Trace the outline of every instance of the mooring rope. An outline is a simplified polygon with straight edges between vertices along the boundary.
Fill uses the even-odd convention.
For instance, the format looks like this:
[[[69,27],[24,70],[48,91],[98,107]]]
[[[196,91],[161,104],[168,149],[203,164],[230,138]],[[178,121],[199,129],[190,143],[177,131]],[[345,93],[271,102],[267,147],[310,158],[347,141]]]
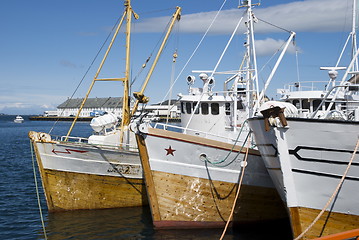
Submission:
[[[45,239],[47,239],[47,236],[44,221],[42,211],[40,199],[39,190],[37,182],[36,171],[35,167],[34,154],[32,141],[30,139],[30,145],[32,161],[33,169],[34,178],[36,191],[38,204],[42,226]]]
[[[240,191],[244,176],[245,169],[247,164],[247,160],[249,151],[249,145],[251,141],[250,140],[250,135],[249,138],[247,149],[246,152],[245,157],[242,163],[243,163],[243,166],[237,191],[236,196],[233,203],[230,215],[229,216],[222,234],[220,238],[220,240],[222,240],[224,237],[229,225],[230,221],[233,216],[233,215],[237,200],[239,196]]]
[[[333,199],[338,193],[338,192],[342,185],[348,172],[355,157],[357,151],[359,147],[359,138],[358,140],[353,153],[345,171],[337,187],[328,201],[321,211],[318,215],[308,227],[296,238],[293,240],[298,240],[302,238],[313,226],[319,219],[323,214],[328,207],[330,203],[331,203]]]
[[[237,145],[237,142],[239,142],[239,138],[246,123],[248,123],[247,120],[242,124],[242,126],[240,130],[235,141],[232,146],[231,150],[230,150],[225,158],[221,160],[214,162],[213,162],[206,157],[204,157],[206,161],[213,165],[215,165],[220,164],[224,162],[228,159],[230,155],[234,150],[234,149]],[[228,166],[236,160],[239,155],[240,155],[243,148],[247,141],[250,134],[250,132],[249,132],[246,137],[240,149],[234,158],[228,163],[226,165],[220,166],[218,167],[224,167]]]

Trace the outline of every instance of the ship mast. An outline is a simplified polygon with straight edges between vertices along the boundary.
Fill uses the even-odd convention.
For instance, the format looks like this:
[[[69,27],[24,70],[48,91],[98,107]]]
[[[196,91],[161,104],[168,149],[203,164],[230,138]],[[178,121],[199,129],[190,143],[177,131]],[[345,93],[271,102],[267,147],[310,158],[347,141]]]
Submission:
[[[126,59],[125,78],[123,82],[124,86],[124,90],[122,104],[122,118],[121,125],[120,140],[121,144],[123,142],[124,132],[127,125],[129,124],[131,116],[130,111],[129,82],[130,76],[130,49],[131,31],[132,13],[137,20],[138,16],[132,9],[130,2],[132,0],[126,0],[124,5],[126,6],[126,23],[127,21],[126,28]]]
[[[102,60],[99,67],[89,88],[85,97],[82,102],[69,130],[65,139],[67,142],[69,135],[70,135],[75,124],[85,104],[94,85],[98,81],[122,81],[124,85],[124,93],[122,103],[123,105],[122,110],[122,114],[121,130],[125,127],[124,123],[128,122],[130,120],[123,120],[125,119],[130,119],[129,86],[130,58],[130,41],[131,29],[132,13],[135,19],[139,17],[133,10],[130,3],[131,0],[125,0],[125,11],[118,25],[110,43]],[[105,62],[109,53],[118,34],[123,22],[126,16],[126,61],[125,78],[113,78],[99,79],[98,77]],[[120,142],[122,142],[123,137],[122,130],[121,132],[121,137]]]
[[[243,0],[238,8],[247,7],[247,20],[246,25],[247,29],[246,34],[246,40],[245,45],[246,49],[245,60],[245,64],[246,76],[245,74],[246,90],[247,94],[246,94],[247,116],[251,116],[253,113],[253,103],[255,99],[255,93],[257,97],[259,96],[258,81],[257,63],[256,58],[256,53],[254,37],[254,25],[255,17],[252,11],[252,6],[260,4],[252,4],[252,0]]]

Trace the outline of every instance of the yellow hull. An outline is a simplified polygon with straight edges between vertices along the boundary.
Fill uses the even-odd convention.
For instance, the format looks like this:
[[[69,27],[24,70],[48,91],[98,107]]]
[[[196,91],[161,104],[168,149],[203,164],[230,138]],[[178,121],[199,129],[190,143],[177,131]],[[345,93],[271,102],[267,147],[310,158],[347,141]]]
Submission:
[[[66,172],[50,170],[43,170],[41,175],[45,191],[47,203],[49,211],[77,210],[80,209],[100,209],[109,208],[130,207],[141,206],[147,204],[147,198],[144,184],[142,179],[132,179],[108,176],[104,176]]]
[[[359,228],[359,216],[339,213],[329,213],[327,210],[321,217],[305,235],[302,239],[311,239],[329,235],[343,232]],[[290,212],[293,232],[295,237],[299,236],[313,221],[317,216],[321,210],[312,209],[300,207],[295,208],[290,208]]]

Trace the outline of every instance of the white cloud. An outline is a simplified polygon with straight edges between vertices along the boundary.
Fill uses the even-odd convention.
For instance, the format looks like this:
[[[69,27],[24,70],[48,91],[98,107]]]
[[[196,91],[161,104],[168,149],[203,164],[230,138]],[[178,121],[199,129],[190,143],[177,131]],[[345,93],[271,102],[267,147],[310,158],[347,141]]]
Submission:
[[[268,38],[264,40],[257,40],[255,41],[256,51],[257,55],[270,55],[274,53],[278,50],[281,50],[284,46],[286,42],[283,40],[277,40],[272,38]],[[301,52],[301,49],[298,47],[292,44],[290,44],[288,48],[287,53],[295,53],[296,51]]]
[[[333,0],[308,0],[304,1],[299,1],[268,7],[257,7],[254,11],[256,17],[288,30],[299,32],[334,32],[343,30],[345,19],[346,19],[348,30],[351,22],[351,4],[347,4],[343,1]],[[205,32],[217,12],[213,11],[211,12],[204,12],[192,14],[182,15],[180,26],[181,32],[194,33],[201,33]],[[215,34],[227,34],[232,31],[242,15],[243,10],[237,9],[223,10],[216,22],[211,29],[210,33]],[[136,25],[135,32],[158,32],[163,30],[169,19],[168,17],[160,17],[146,20]],[[260,21],[256,26],[256,33],[273,32],[278,32],[282,31]]]

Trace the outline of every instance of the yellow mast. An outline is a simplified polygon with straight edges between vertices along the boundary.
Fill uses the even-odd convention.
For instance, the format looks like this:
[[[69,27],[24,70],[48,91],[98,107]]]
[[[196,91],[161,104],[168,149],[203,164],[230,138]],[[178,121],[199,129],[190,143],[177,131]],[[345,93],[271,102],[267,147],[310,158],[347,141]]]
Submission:
[[[158,51],[155,59],[144,82],[144,83],[140,92],[134,92],[133,94],[136,99],[137,99],[132,109],[131,115],[134,115],[137,110],[139,102],[140,103],[146,103],[150,100],[149,99],[148,97],[144,96],[144,92],[150,78],[157,63],[165,45],[171,32],[176,20],[180,20],[181,12],[181,7],[176,7],[176,12],[173,14],[171,23],[170,24],[166,34]]]
[[[125,72],[124,91],[122,103],[122,118],[120,130],[120,143],[123,143],[124,132],[127,125],[129,124],[131,116],[130,113],[130,108],[129,87],[129,81],[130,75],[129,77],[130,67],[130,45],[131,29],[132,13],[137,20],[139,16],[135,13],[134,13],[130,4],[130,0],[126,0],[128,1],[125,1],[125,6],[127,6],[127,10],[126,19],[127,23],[126,30],[126,68]]]
[[[135,92],[134,95],[136,99],[137,99],[131,113],[130,110],[129,84],[130,74],[130,49],[131,31],[132,13],[137,20],[139,17],[133,10],[130,4],[131,0],[125,0],[125,11],[116,30],[114,35],[106,52],[97,71],[93,80],[88,90],[86,95],[81,104],[77,114],[66,136],[65,141],[67,141],[78,118],[83,108],[96,81],[123,81],[124,89],[122,103],[122,119],[120,129],[120,143],[123,143],[124,133],[127,129],[128,124],[129,125],[131,117],[137,110],[139,103],[144,103],[148,102],[148,98],[143,95],[144,91],[156,65],[167,41],[170,33],[174,25],[175,21],[180,19],[181,9],[180,7],[177,7],[175,12],[172,17],[172,20],[162,43],[159,49],[155,59],[147,76],[140,92]],[[116,78],[98,79],[99,74],[104,64],[116,38],[118,34],[123,22],[126,17],[126,55],[125,78]]]
[[[129,119],[129,86],[128,81],[129,83],[130,55],[130,36],[131,30],[130,26],[132,13],[137,20],[139,16],[135,13],[134,13],[130,4],[130,0],[125,0],[125,11],[118,25],[110,43],[102,60],[99,67],[89,88],[84,99],[83,100],[69,130],[65,139],[66,142],[69,136],[70,135],[75,124],[83,108],[96,81],[124,81],[124,85],[123,108],[123,119],[125,116]],[[126,30],[126,63],[125,78],[118,78],[98,79],[99,74],[105,62],[110,51],[117,36],[122,25],[123,21],[126,16],[127,27]],[[123,120],[121,126],[123,129]]]

